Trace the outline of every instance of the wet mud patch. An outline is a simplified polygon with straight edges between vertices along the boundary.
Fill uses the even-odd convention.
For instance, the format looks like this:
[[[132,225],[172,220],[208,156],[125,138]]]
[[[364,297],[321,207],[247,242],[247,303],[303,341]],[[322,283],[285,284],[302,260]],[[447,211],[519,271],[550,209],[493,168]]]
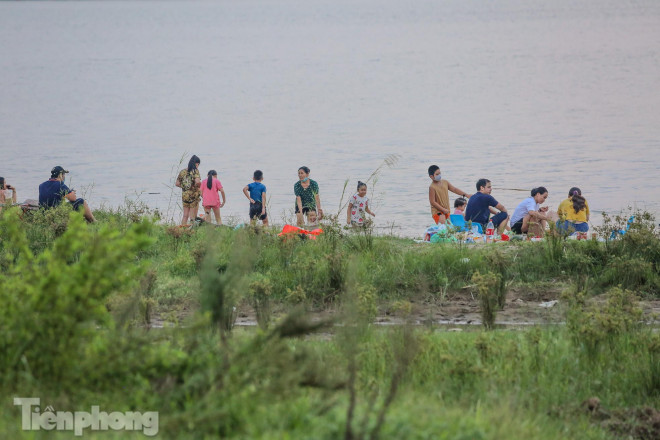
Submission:
[[[641,440],[655,440],[660,439],[660,411],[652,407],[647,406],[634,408],[628,408],[608,410],[601,406],[600,401],[597,397],[593,397],[582,402],[582,409],[588,413],[593,421],[599,424],[605,429],[615,435],[615,438]]]
[[[654,408],[650,407],[643,407],[641,408],[635,408],[612,411],[612,415],[611,419],[604,421],[603,426],[608,430],[620,437],[626,439],[630,438],[638,440],[655,440],[660,439],[660,412]]]
[[[477,295],[468,288],[447,292],[444,296],[434,295],[425,295],[397,300],[383,301],[378,306],[378,313],[374,320],[377,325],[400,325],[410,321],[416,325],[433,325],[466,327],[481,326],[481,316],[480,305]],[[533,325],[564,324],[564,305],[560,297],[565,286],[558,285],[552,287],[546,286],[542,289],[516,286],[509,289],[504,309],[496,312],[495,326],[503,327],[516,327]],[[169,326],[186,322],[199,308],[199,303],[190,301],[176,306],[161,307],[155,312],[151,322],[154,327]],[[250,302],[242,301],[236,307],[236,320],[235,325],[249,327],[257,325],[256,312]],[[644,314],[644,321],[649,324],[656,325],[660,323],[660,300],[640,300],[639,304]],[[319,308],[310,307],[307,312],[317,320],[337,316],[340,312],[338,304]],[[272,319],[276,320],[289,312],[294,305],[280,302],[272,302]],[[395,305],[402,302],[410,302],[409,315],[404,315]],[[605,302],[605,296],[598,296],[591,299],[596,302]]]

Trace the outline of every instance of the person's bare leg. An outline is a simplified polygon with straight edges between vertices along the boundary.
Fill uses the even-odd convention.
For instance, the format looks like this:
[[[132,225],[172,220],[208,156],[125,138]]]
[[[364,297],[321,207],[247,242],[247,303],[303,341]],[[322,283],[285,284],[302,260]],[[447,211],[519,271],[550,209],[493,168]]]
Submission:
[[[445,224],[447,219],[447,218],[444,214],[440,214],[439,217],[438,223],[436,224]]]
[[[213,207],[213,212],[215,217],[216,223],[216,224],[221,225],[222,223],[220,211],[220,208],[218,207]],[[209,222],[210,220],[210,215],[209,217]]]
[[[529,215],[525,215],[527,216],[523,217],[523,221],[521,227],[521,232],[524,233],[528,233],[530,225],[530,217]]]
[[[188,207],[183,207],[183,216],[181,224],[183,227],[183,225],[187,225],[190,213],[190,208]]]
[[[263,226],[266,227],[268,227],[268,219],[267,217],[261,222],[263,222]]]
[[[193,221],[197,218],[199,206],[199,203],[197,203],[191,207],[190,210],[190,217],[191,221]]]
[[[536,222],[535,219],[530,219],[528,222],[528,235],[537,236],[535,237],[543,236],[543,228],[542,228],[540,223]]]
[[[498,230],[498,234],[500,235],[507,229],[508,225],[508,216],[507,219],[506,219],[499,224],[497,230]]]
[[[204,207],[204,218],[207,223],[211,223],[211,208],[209,207]]]
[[[90,223],[92,223],[96,222],[96,220],[91,210],[86,201],[85,201],[83,205],[84,207],[84,216],[86,220]]]
[[[545,234],[545,230],[542,223],[536,223],[535,226],[536,232],[536,236],[543,237]]]

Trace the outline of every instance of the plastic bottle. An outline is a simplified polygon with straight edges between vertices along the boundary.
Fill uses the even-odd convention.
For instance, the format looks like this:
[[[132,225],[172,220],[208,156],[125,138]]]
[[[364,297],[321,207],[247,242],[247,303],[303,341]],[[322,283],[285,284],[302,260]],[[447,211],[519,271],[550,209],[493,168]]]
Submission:
[[[492,242],[494,237],[494,225],[491,219],[488,224],[486,230],[487,242]]]

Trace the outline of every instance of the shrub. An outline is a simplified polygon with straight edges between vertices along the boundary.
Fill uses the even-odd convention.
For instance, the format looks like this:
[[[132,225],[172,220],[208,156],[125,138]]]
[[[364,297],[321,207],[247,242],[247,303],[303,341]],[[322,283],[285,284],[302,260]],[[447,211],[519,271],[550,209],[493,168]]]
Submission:
[[[657,396],[660,395],[660,335],[656,334],[647,335],[646,344],[648,352],[648,369],[645,378],[645,386],[648,394]]]
[[[260,327],[265,330],[268,329],[271,316],[271,312],[270,299],[272,295],[272,283],[268,277],[260,274],[253,274],[249,283],[249,293],[251,301],[256,313],[257,322]]]
[[[638,306],[636,296],[633,292],[616,287],[608,289],[606,304],[600,305],[594,301],[588,302],[584,293],[570,290],[565,292],[562,296],[568,302],[567,317],[567,327],[575,344],[583,349],[593,361],[605,343],[613,344],[618,336],[639,329],[642,311]]]
[[[500,283],[500,276],[491,272],[488,272],[482,275],[478,271],[473,274],[472,280],[475,284],[478,292],[481,309],[482,319],[483,326],[487,329],[493,329],[495,318],[498,301],[498,291]]]
[[[656,289],[658,282],[658,275],[654,270],[653,263],[637,257],[621,256],[613,257],[603,272],[600,280],[603,285],[619,285],[624,288],[633,289],[647,289],[652,291]]]
[[[0,276],[0,338],[0,351],[4,353],[0,361],[0,375],[5,382],[12,382],[19,374],[26,373],[39,380],[57,382],[64,379],[75,380],[70,373],[82,348],[101,336],[96,329],[97,325],[113,326],[105,305],[106,300],[112,292],[130,292],[135,280],[139,280],[145,265],[135,260],[136,254],[150,243],[147,233],[152,224],[146,221],[133,226],[123,236],[107,227],[102,227],[97,233],[86,225],[81,215],[72,211],[68,220],[68,229],[40,254],[36,256],[29,248],[24,225],[14,210],[0,219],[0,229],[4,232],[0,246],[15,256],[8,270]]]

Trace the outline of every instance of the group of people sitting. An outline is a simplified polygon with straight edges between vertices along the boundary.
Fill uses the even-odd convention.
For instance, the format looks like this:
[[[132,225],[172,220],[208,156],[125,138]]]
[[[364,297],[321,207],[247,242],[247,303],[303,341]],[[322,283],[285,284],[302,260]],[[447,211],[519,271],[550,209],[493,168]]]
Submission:
[[[47,209],[58,206],[63,200],[67,200],[71,205],[74,210],[82,210],[86,220],[91,223],[96,221],[96,220],[90,208],[85,200],[76,196],[75,190],[71,189],[65,184],[66,176],[69,172],[61,166],[54,166],[51,171],[51,178],[39,185],[39,207]],[[7,192],[11,191],[10,199],[12,204],[17,204],[17,198],[16,187],[7,183],[4,177],[0,177],[0,210],[7,201]]]
[[[454,202],[454,214],[463,215],[466,221],[481,225],[484,232],[491,221],[499,234],[509,230],[516,234],[525,234],[542,237],[549,222],[555,222],[558,229],[565,232],[587,232],[589,228],[589,207],[579,188],[573,187],[569,190],[568,198],[561,202],[556,215],[548,211],[548,207],[542,205],[548,197],[548,190],[542,186],[532,189],[530,197],[525,198],[510,215],[505,207],[492,196],[492,184],[490,180],[483,178],[476,181],[476,190],[475,194],[469,194],[453,185],[448,181],[441,178],[440,168],[436,165],[431,165],[428,170],[429,177],[432,181],[429,187],[429,200],[432,216],[436,224],[445,223],[450,218],[451,212],[449,205],[449,191],[461,196]]]

